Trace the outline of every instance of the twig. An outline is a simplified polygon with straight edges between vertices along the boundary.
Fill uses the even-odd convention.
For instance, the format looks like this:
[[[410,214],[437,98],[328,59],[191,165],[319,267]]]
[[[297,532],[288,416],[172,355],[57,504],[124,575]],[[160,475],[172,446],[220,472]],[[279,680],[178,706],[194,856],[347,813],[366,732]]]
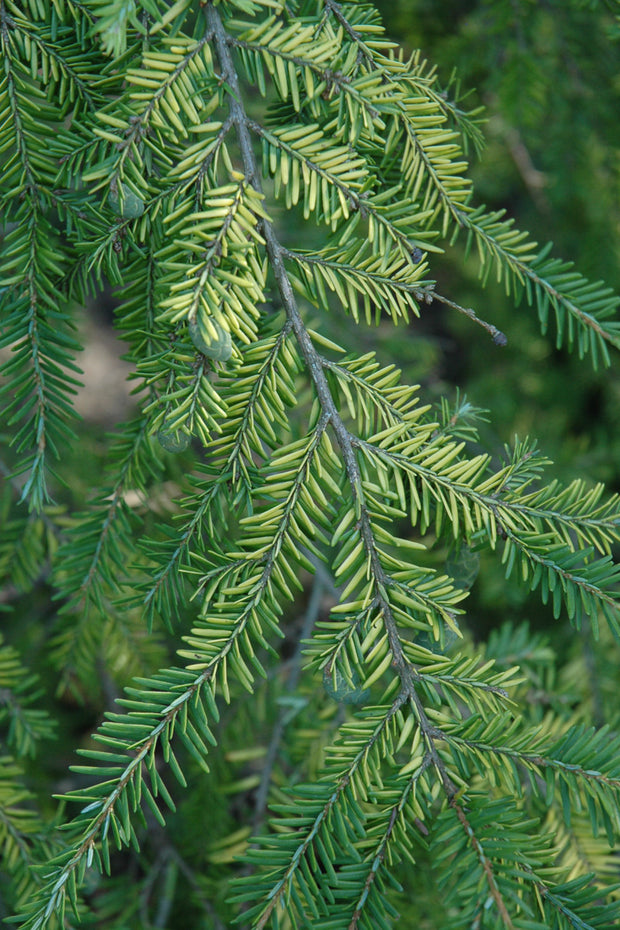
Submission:
[[[495,344],[499,346],[505,346],[508,340],[505,334],[493,325],[478,317],[473,309],[465,307],[434,291],[431,294],[433,300],[436,300],[441,303],[464,314],[471,320],[486,330],[492,337]]]
[[[252,823],[252,833],[256,834],[260,829],[264,820],[271,777],[288,720],[289,712],[288,707],[282,707],[272,733],[255,799],[254,813]],[[296,688],[300,677],[303,654],[304,640],[308,639],[319,615],[321,602],[324,591],[324,583],[320,575],[315,575],[314,580],[295,653],[289,667],[289,674],[285,685],[286,691],[293,692]]]

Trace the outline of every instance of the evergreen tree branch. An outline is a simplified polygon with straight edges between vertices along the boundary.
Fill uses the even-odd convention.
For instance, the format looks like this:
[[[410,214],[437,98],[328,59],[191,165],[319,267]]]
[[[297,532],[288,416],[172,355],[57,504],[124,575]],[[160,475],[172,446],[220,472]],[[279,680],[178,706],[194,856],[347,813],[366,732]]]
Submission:
[[[174,731],[178,731],[185,746],[202,766],[206,765],[207,743],[215,744],[207,719],[219,719],[214,697],[217,677],[225,699],[229,700],[227,669],[229,662],[236,675],[251,691],[253,675],[243,658],[240,647],[247,636],[247,628],[256,621],[258,604],[265,622],[265,606],[260,602],[278,568],[277,557],[305,476],[302,472],[288,500],[276,538],[258,560],[264,567],[254,584],[246,607],[232,617],[227,630],[222,632],[221,619],[219,642],[211,635],[207,641],[198,627],[186,639],[192,649],[183,653],[195,662],[188,670],[168,669],[149,679],[138,680],[140,687],[128,689],[129,698],[119,700],[120,704],[129,708],[129,715],[109,714],[100,732],[100,740],[114,751],[86,750],[82,753],[100,763],[95,766],[79,766],[74,769],[83,774],[105,774],[109,779],[90,788],[70,792],[66,798],[86,804],[74,823],[74,829],[82,828],[79,840],[54,863],[55,868],[42,895],[34,902],[27,924],[29,930],[43,928],[50,913],[64,910],[66,901],[77,909],[77,888],[85,867],[95,860],[109,870],[109,834],[119,846],[137,841],[131,815],[138,811],[142,798],[161,821],[162,816],[154,800],[159,794],[173,811],[174,803],[159,773],[156,763],[156,751],[161,745],[165,760],[180,783],[186,782],[170,744]],[[325,414],[317,425],[305,463],[306,469],[329,421]],[[256,658],[254,665],[261,672],[261,665]],[[191,669],[201,668],[199,675]]]
[[[503,346],[507,344],[507,336],[493,325],[477,316],[473,309],[464,307],[454,301],[443,296],[433,289],[431,293],[432,299],[437,301],[465,315],[473,322],[480,326],[488,332],[496,345]]]
[[[388,580],[378,556],[370,519],[364,501],[361,476],[351,436],[341,418],[324,373],[320,356],[316,351],[299,313],[292,286],[285,267],[285,254],[270,223],[263,219],[262,228],[266,248],[282,302],[314,386],[325,417],[333,430],[342,453],[344,466],[359,519],[361,536],[364,542],[376,588],[377,603],[384,617],[394,663],[405,685],[411,686],[411,671],[403,653],[386,591]],[[229,110],[237,131],[245,175],[254,188],[260,193],[261,185],[250,134],[251,124],[240,102],[242,98],[238,79],[230,53],[223,24],[215,8],[209,3],[206,9],[207,22],[213,33],[218,56],[224,77],[232,92],[229,96]]]
[[[143,594],[150,625],[154,610],[164,616],[177,615],[182,598],[179,586],[180,567],[192,561],[192,552],[197,553],[204,532],[213,538],[224,529],[213,516],[214,506],[230,481],[234,486],[243,485],[248,493],[252,486],[249,468],[254,468],[254,456],[264,454],[264,438],[257,437],[255,423],[259,401],[275,374],[284,377],[280,356],[292,328],[287,322],[274,338],[254,347],[252,354],[257,361],[245,354],[245,367],[236,371],[230,389],[228,414],[225,431],[213,441],[212,452],[216,465],[217,477],[200,484],[195,492],[184,504],[191,515],[173,541],[162,546],[158,543],[147,547],[146,552],[160,568],[156,569],[152,582]],[[271,417],[277,413],[272,408]]]
[[[131,817],[143,799],[160,822],[164,820],[155,799],[160,796],[172,811],[175,804],[158,771],[155,756],[156,749],[163,744],[164,757],[181,783],[186,783],[169,741],[178,719],[182,721],[183,741],[204,766],[205,738],[214,745],[215,740],[207,724],[207,712],[217,721],[218,713],[209,681],[216,669],[212,667],[197,676],[179,669],[172,669],[142,683],[142,689],[128,692],[142,701],[121,700],[134,711],[128,714],[134,720],[128,728],[125,715],[110,714],[100,733],[100,740],[109,748],[105,750],[84,750],[82,754],[108,764],[104,771],[101,766],[76,766],[77,772],[107,774],[110,780],[86,789],[71,791],[66,798],[86,804],[73,826],[82,828],[79,840],[50,863],[53,869],[36,899],[29,902],[29,913],[25,925],[32,930],[45,927],[52,913],[64,914],[67,902],[77,913],[79,884],[86,868],[94,862],[109,871],[110,838],[119,846],[137,841]],[[178,690],[179,685],[186,687],[170,702],[171,691]],[[192,713],[188,721],[188,709],[191,704]]]
[[[591,283],[577,273],[570,271],[570,264],[547,259],[548,248],[537,256],[535,244],[528,240],[528,234],[513,229],[511,221],[501,221],[503,213],[485,214],[483,207],[473,210],[468,204],[470,190],[469,182],[461,176],[467,166],[465,162],[456,162],[458,147],[454,149],[449,168],[445,169],[446,146],[451,144],[454,134],[418,129],[408,114],[406,103],[399,99],[398,106],[406,141],[414,154],[412,158],[403,158],[405,174],[409,171],[409,181],[412,197],[416,197],[422,178],[427,185],[422,207],[440,209],[444,215],[443,235],[447,234],[449,224],[454,225],[455,237],[464,228],[477,244],[485,277],[495,259],[499,277],[503,276],[514,289],[525,287],[529,304],[535,301],[544,332],[547,326],[549,304],[555,310],[558,348],[566,341],[569,347],[576,341],[580,357],[590,352],[595,368],[599,354],[607,366],[609,362],[608,344],[620,349],[620,324],[608,319],[617,308],[619,299],[600,282]],[[398,76],[402,66],[382,57],[380,50],[370,45],[348,20],[341,5],[333,0],[325,0],[325,7],[336,19],[359,49],[360,56],[370,70],[380,69],[384,65]],[[438,145],[439,157],[433,157],[433,145]]]
[[[331,833],[330,825],[339,805],[346,803],[351,805],[351,822],[359,808],[351,791],[352,785],[366,766],[368,756],[384,739],[404,700],[403,694],[384,712],[384,707],[365,738],[356,745],[355,752],[346,767],[334,781],[321,786],[321,791],[314,793],[313,802],[322,801],[317,816],[302,814],[303,823],[300,832],[294,834],[293,855],[287,857],[288,865],[279,871],[279,875],[273,885],[269,876],[271,890],[266,898],[249,910],[248,916],[259,918],[252,923],[254,930],[263,930],[278,907],[282,905],[283,896],[291,893],[293,877],[297,877],[319,836]],[[246,855],[249,862],[260,862],[259,852],[250,850]],[[354,833],[354,826],[350,821],[345,829],[350,833]],[[325,853],[321,858],[324,863],[331,862]],[[332,842],[343,843],[336,833]],[[244,878],[241,888],[249,881]],[[251,899],[256,903],[256,895]]]
[[[36,27],[14,7],[9,14],[4,12],[4,23],[7,28],[15,31],[15,40],[19,45],[23,58],[30,58],[31,72],[36,73],[40,64],[42,72],[42,80],[45,86],[51,81],[56,82],[60,85],[59,99],[62,104],[68,96],[71,103],[81,100],[90,111],[94,111],[102,97],[91,89],[98,79],[93,73],[86,72],[86,66],[91,63],[90,57],[85,54],[76,54],[71,39],[65,41],[64,48],[60,45],[58,36],[53,37],[50,29],[49,34],[42,23],[37,23]]]
[[[356,445],[380,461],[392,464],[404,473],[420,479],[423,489],[427,489],[441,503],[443,492],[463,509],[463,519],[466,530],[473,531],[474,526],[489,532],[493,546],[496,536],[512,533],[520,539],[523,534],[541,532],[543,528],[553,533],[560,542],[574,551],[581,549],[585,541],[607,553],[611,541],[620,539],[620,523],[618,513],[620,499],[617,494],[599,506],[600,486],[588,492],[581,481],[559,490],[557,482],[528,496],[511,487],[511,480],[519,464],[518,460],[487,476],[488,457],[484,454],[464,461],[456,457],[463,446],[436,437],[426,444],[419,434],[391,449],[370,440],[356,439]],[[476,507],[490,519],[490,523],[476,514]],[[445,465],[440,460],[440,450],[445,448]],[[579,538],[577,544],[570,534],[576,532]]]
[[[6,204],[9,191],[16,199],[15,190],[21,195],[13,217],[16,222],[5,237],[0,273],[3,285],[11,291],[3,293],[3,300],[14,299],[12,310],[6,316],[1,345],[12,345],[13,359],[3,364],[3,371],[12,378],[16,388],[4,410],[9,425],[22,424],[12,439],[19,451],[32,450],[19,469],[30,472],[21,495],[33,510],[40,511],[50,498],[47,482],[49,460],[58,457],[58,445],[74,438],[69,424],[75,414],[69,401],[77,383],[66,371],[78,372],[72,358],[79,347],[72,335],[73,326],[66,313],[59,309],[66,303],[58,285],[63,273],[64,256],[53,248],[54,234],[44,212],[44,204],[49,201],[49,187],[53,171],[49,154],[31,151],[42,121],[59,118],[59,114],[46,104],[41,89],[30,86],[31,81],[16,53],[13,21],[4,6],[0,10],[0,49],[5,65],[0,83],[0,105],[3,130],[2,147],[9,153],[4,166],[0,201]],[[6,395],[8,388],[6,384],[1,392]]]
[[[419,695],[413,690],[410,695],[410,701],[426,746],[429,757],[438,776],[449,806],[459,822],[481,866],[489,892],[506,927],[512,930],[513,923],[509,914],[506,902],[497,882],[491,861],[485,853],[484,843],[480,840],[470,822],[463,805],[459,802],[457,786],[436,746],[438,734],[436,729],[431,723]]]
[[[432,733],[436,739],[444,739],[456,748],[462,747],[483,756],[505,756],[545,778],[547,769],[576,786],[581,783],[595,797],[602,798],[597,788],[608,790],[610,800],[616,792],[620,792],[620,769],[617,763],[617,755],[620,738],[610,733],[609,728],[604,726],[598,731],[582,726],[571,727],[559,736],[541,727],[516,737],[516,727],[514,721],[503,715],[501,723],[496,720],[485,723],[479,719],[470,719],[461,732],[450,732],[443,728],[435,728]],[[501,744],[495,740],[501,727],[505,735]],[[512,768],[505,773],[512,779],[516,776],[517,768]],[[615,811],[614,801],[606,805],[610,812]]]
[[[487,215],[482,207],[472,211],[459,211],[459,228],[466,229],[478,246],[485,278],[495,260],[499,279],[504,276],[507,283],[511,281],[514,290],[524,289],[529,304],[536,302],[543,333],[547,329],[550,306],[555,311],[558,349],[565,341],[570,349],[576,340],[580,358],[590,351],[595,367],[599,351],[606,366],[610,364],[608,344],[620,349],[620,323],[610,319],[620,302],[612,290],[601,282],[590,282],[572,269],[572,264],[548,257],[550,245],[537,254],[535,244],[527,240],[527,235],[512,228],[512,220],[503,220],[504,210]]]
[[[596,650],[561,663],[542,637],[507,625],[485,651],[466,635],[453,652],[482,546],[502,554],[512,596],[517,581],[596,633],[600,614],[620,638],[618,581],[611,553],[620,539],[620,498],[584,481],[550,482],[532,442],[518,440],[499,467],[466,445],[477,441],[476,409],[459,397],[434,414],[394,366],[380,367],[372,353],[349,356],[303,316],[306,300],[324,312],[335,302],[356,320],[406,322],[434,298],[483,327],[499,346],[507,337],[473,310],[434,292],[424,253],[440,252],[434,223],[477,244],[483,280],[494,265],[513,297],[536,303],[543,330],[555,312],[559,341],[608,360],[607,346],[619,342],[615,295],[540,252],[501,215],[470,208],[466,140],[479,144],[475,117],[442,95],[435,74],[416,52],[407,62],[385,35],[372,3],[205,0],[200,10],[189,0],[93,0],[89,3],[0,0],[0,151],[4,153],[0,200],[7,208],[0,300],[10,308],[1,344],[15,349],[4,370],[18,471],[31,470],[24,492],[34,511],[24,520],[7,487],[0,569],[29,600],[16,604],[28,619],[46,593],[32,588],[48,558],[62,606],[55,656],[69,656],[82,683],[99,682],[108,701],[143,667],[84,751],[63,799],[80,806],[61,843],[51,839],[20,788],[28,774],[8,760],[0,776],[0,841],[5,877],[25,930],[50,930],[77,922],[173,925],[178,911],[170,889],[177,877],[193,891],[183,913],[224,926],[238,908],[254,930],[286,923],[346,930],[389,930],[397,919],[393,890],[407,862],[433,878],[402,901],[405,922],[425,911],[447,927],[609,930],[620,916],[605,839],[620,831],[618,740],[611,730],[580,726],[591,714],[585,674],[600,674],[599,717],[615,720],[608,629]],[[133,431],[124,427],[103,487],[60,535],[45,504],[51,457],[67,443],[74,344],[66,307],[82,303],[95,281],[110,283],[122,300],[114,315],[145,393]],[[30,705],[38,686],[4,646],[0,650],[0,712],[15,754],[29,754],[47,734],[48,719]],[[184,664],[154,673],[166,645],[143,635],[142,616],[187,617],[198,602],[178,653]],[[261,190],[261,150],[264,190],[324,228],[321,248],[273,222]],[[234,804],[209,804],[223,785],[220,758],[205,781],[221,699],[235,704],[222,722],[222,754],[246,771],[224,790],[236,793]],[[268,659],[301,695],[288,717],[273,707],[273,688],[254,690],[258,676],[268,677]],[[169,774],[184,788],[200,773],[174,824],[175,846],[160,846],[154,824],[176,805]],[[290,614],[308,573],[315,578],[301,641]],[[226,902],[224,869],[248,844],[247,808],[256,836]],[[261,772],[261,746],[247,747],[247,724],[261,732],[275,719]],[[96,878],[127,857],[137,882]],[[16,619],[9,629],[46,657],[50,650]],[[336,601],[319,620],[316,605],[325,584]],[[83,470],[100,461],[85,443]],[[74,459],[64,461],[62,479],[72,482]]]
[[[423,705],[415,689],[413,671],[404,653],[387,593],[389,581],[378,555],[373,530],[364,497],[361,475],[352,438],[340,416],[324,373],[320,358],[314,347],[298,311],[292,287],[284,265],[285,254],[270,223],[264,219],[262,226],[266,247],[283,304],[310,374],[322,409],[336,437],[358,516],[358,521],[374,584],[376,602],[386,629],[392,661],[401,681],[403,699],[408,696],[418,720],[431,758],[445,791],[464,829],[470,838],[483,866],[490,891],[507,926],[513,926],[487,859],[461,808],[455,800],[457,789],[435,747],[432,729]],[[207,22],[212,30],[222,71],[230,88],[229,109],[237,130],[246,177],[260,191],[260,181],[252,147],[250,132],[251,124],[243,109],[238,79],[230,54],[223,25],[215,8],[209,4],[206,10]],[[264,927],[293,874],[288,869],[272,890],[269,903],[265,906],[255,927],[259,930]],[[331,808],[331,800],[305,842],[297,851],[291,869],[300,859],[308,843]]]
[[[68,578],[68,584],[60,580],[60,591],[68,600],[65,608],[84,613],[91,602],[101,610],[103,606],[101,598],[106,587],[118,590],[123,581],[122,573],[126,562],[125,549],[130,549],[132,535],[130,527],[131,511],[123,501],[127,491],[137,485],[143,485],[147,474],[157,475],[157,461],[149,452],[147,421],[141,418],[134,422],[113,454],[117,465],[114,484],[104,490],[98,498],[96,508],[89,509],[82,522],[71,529],[60,553],[63,575]],[[73,588],[73,579],[79,583]]]

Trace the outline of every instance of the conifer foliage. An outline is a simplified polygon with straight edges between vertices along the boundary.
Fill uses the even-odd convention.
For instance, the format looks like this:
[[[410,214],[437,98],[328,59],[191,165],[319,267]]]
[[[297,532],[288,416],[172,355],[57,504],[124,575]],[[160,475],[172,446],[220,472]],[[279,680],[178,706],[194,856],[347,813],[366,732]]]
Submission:
[[[444,88],[420,54],[407,59],[386,36],[370,3],[329,0],[0,0],[0,193],[5,228],[0,262],[6,490],[0,563],[6,600],[25,613],[51,587],[56,606],[21,657],[13,644],[0,643],[0,717],[3,727],[0,824],[4,913],[28,930],[83,926],[299,928],[379,930],[400,926],[604,930],[620,922],[612,848],[620,830],[620,733],[561,698],[552,646],[523,627],[503,629],[476,647],[469,641],[466,597],[485,551],[597,649],[620,639],[620,571],[612,556],[620,535],[620,499],[579,478],[563,487],[532,440],[518,439],[499,461],[476,445],[476,411],[462,398],[434,409],[394,366],[326,337],[321,320],[346,313],[363,329],[389,319],[415,340],[415,318],[442,302],[488,330],[490,351],[501,352],[507,336],[434,285],[433,257],[461,239],[478,258],[482,282],[495,273],[518,304],[529,304],[559,345],[607,365],[620,340],[616,296],[531,241],[504,216],[475,204],[466,157],[483,149],[480,119]],[[117,325],[137,384],[135,415],[109,438],[105,474],[91,474],[87,502],[71,487],[82,431],[72,403],[79,380],[81,307],[105,283],[115,289]],[[43,774],[54,736],[53,691],[66,696],[108,695],[104,718],[90,739],[75,736],[80,758],[68,775]],[[63,796],[57,812],[47,795]]]

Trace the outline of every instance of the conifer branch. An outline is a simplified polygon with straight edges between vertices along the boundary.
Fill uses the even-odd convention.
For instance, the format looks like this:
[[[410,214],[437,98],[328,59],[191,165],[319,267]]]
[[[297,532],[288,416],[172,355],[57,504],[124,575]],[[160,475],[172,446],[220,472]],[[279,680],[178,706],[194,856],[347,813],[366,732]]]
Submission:
[[[119,512],[122,508],[124,496],[135,465],[135,460],[147,438],[146,421],[140,420],[134,441],[128,450],[111,493],[104,496],[105,509],[101,515],[100,529],[90,561],[87,566],[79,588],[75,593],[72,605],[76,611],[85,611],[88,603],[99,596],[95,591],[101,583],[101,563],[109,554],[110,547],[116,548],[110,538],[114,532],[114,524],[119,518]],[[112,556],[116,569],[120,568],[121,562],[120,554],[117,550]],[[117,577],[114,582],[118,584]]]
[[[385,35],[372,3],[205,0],[198,13],[190,0],[93,0],[89,3],[0,2],[0,43],[5,65],[0,82],[0,200],[8,208],[0,270],[5,321],[2,395],[16,469],[2,500],[1,582],[15,612],[6,630],[62,668],[63,680],[106,715],[62,796],[80,809],[58,841],[22,792],[26,771],[9,760],[0,774],[0,866],[25,930],[51,930],[80,921],[172,925],[178,911],[169,886],[177,878],[190,893],[186,914],[224,927],[237,915],[254,930],[289,923],[353,930],[389,930],[397,919],[393,887],[407,862],[433,878],[415,897],[400,895],[405,924],[431,908],[434,921],[483,929],[556,925],[564,930],[606,930],[620,920],[620,903],[611,898],[613,859],[604,842],[620,831],[620,745],[610,729],[590,729],[589,675],[601,677],[595,715],[615,720],[609,631],[620,639],[620,570],[611,557],[620,538],[620,497],[580,479],[561,486],[530,439],[517,440],[500,465],[477,447],[480,410],[460,397],[434,410],[393,364],[380,364],[372,351],[345,349],[305,321],[305,304],[385,328],[408,322],[435,299],[484,329],[501,346],[507,337],[473,310],[436,292],[427,265],[453,232],[478,249],[482,282],[495,269],[509,296],[535,304],[543,331],[554,314],[559,344],[608,361],[608,345],[619,344],[618,297],[541,251],[500,212],[472,208],[465,152],[481,144],[476,115],[448,98],[419,51],[407,59]],[[95,494],[74,483],[75,457],[66,458],[76,345],[66,307],[81,307],[95,280],[114,288],[114,320],[142,389],[135,424],[119,426],[103,484]],[[491,557],[504,561],[508,602],[525,587],[579,628],[587,621],[601,642],[565,663],[537,633],[507,625],[484,646],[474,642],[462,602]],[[37,683],[0,643],[0,713],[16,756],[37,752],[51,721],[35,704]],[[90,870],[108,874],[129,855],[138,883],[107,879],[105,893],[90,894]],[[49,582],[62,607],[46,616],[44,638],[21,628],[47,596]],[[319,232],[279,229],[260,186],[293,220],[315,220]],[[79,471],[98,475],[100,442],[85,426]],[[41,509],[53,485],[48,464],[58,452],[61,507]],[[156,828],[180,801],[173,847]],[[291,614],[315,577],[301,633]],[[283,690],[296,692],[293,714],[273,705]],[[169,636],[144,635],[156,614],[168,625]],[[247,744],[248,727],[267,734],[267,747]],[[24,516],[13,492],[19,487],[35,510]],[[223,782],[238,800],[213,806]],[[174,646],[181,663],[154,673]],[[317,616],[323,589],[334,602]],[[189,621],[186,633],[172,631],[172,620]],[[220,701],[232,706],[220,722]]]
[[[386,628],[393,665],[400,677],[402,688],[400,701],[409,698],[420,725],[432,763],[440,777],[445,792],[482,863],[490,890],[507,927],[513,926],[494,878],[490,865],[461,808],[454,800],[457,789],[435,747],[432,728],[422,703],[415,689],[415,674],[403,652],[397,626],[387,594],[390,581],[380,561],[364,496],[354,441],[341,418],[325,376],[321,359],[314,347],[298,311],[292,287],[284,265],[285,251],[280,244],[269,221],[263,219],[262,228],[267,250],[283,304],[299,345],[324,413],[337,439],[358,516],[360,531],[368,557],[375,588],[375,601]],[[261,187],[250,135],[251,123],[243,110],[238,79],[229,51],[223,26],[216,10],[209,4],[206,11],[208,23],[213,32],[219,60],[226,82],[230,87],[229,108],[236,127],[246,176],[260,193]],[[292,873],[288,870],[273,888],[270,902],[255,925],[256,930],[262,930],[283,893]],[[298,862],[337,797],[333,795],[305,842],[296,853],[294,863]],[[340,790],[348,783],[342,782]]]
[[[180,569],[189,556],[192,547],[201,535],[206,520],[210,518],[212,507],[228,481],[249,483],[247,467],[253,456],[248,446],[248,435],[251,430],[257,402],[273,375],[275,366],[283,344],[290,335],[291,325],[287,322],[280,330],[252,380],[250,390],[241,407],[240,416],[233,419],[234,429],[231,442],[227,448],[224,444],[230,437],[216,438],[213,454],[219,457],[219,445],[223,446],[224,455],[218,478],[210,483],[192,500],[191,516],[170,547],[165,564],[158,570],[144,595],[144,601],[150,624],[155,610],[167,617],[168,610],[162,610],[167,590],[175,591]],[[239,397],[240,392],[239,375],[235,380],[235,396]],[[171,608],[178,607],[176,596],[170,599]],[[215,527],[211,522],[208,527],[210,535],[215,535]]]
[[[10,28],[18,29],[20,34],[37,49],[48,68],[53,71],[57,70],[68,82],[77,94],[85,103],[90,111],[94,111],[99,101],[96,94],[92,93],[87,80],[67,59],[54,44],[41,34],[39,30],[31,28],[29,23],[22,21],[17,23],[13,17],[7,16],[6,21]],[[49,63],[53,63],[51,67]]]
[[[512,930],[513,924],[507,909],[506,903],[497,884],[492,865],[484,850],[484,846],[470,823],[466,813],[458,798],[458,790],[436,746],[436,740],[442,736],[431,723],[421,700],[413,689],[410,695],[410,701],[424,738],[429,756],[438,775],[450,808],[454,811],[457,818],[482,867],[485,879],[492,897],[506,927]]]
[[[507,908],[507,905],[501,892],[496,879],[491,861],[485,852],[484,845],[476,835],[463,808],[455,799],[451,797],[450,805],[454,812],[470,842],[482,867],[485,879],[494,902],[505,927],[509,930],[513,930],[514,925]]]
[[[450,457],[446,470],[439,471],[436,461],[431,469],[424,464],[424,454],[431,460],[437,448],[431,442],[426,450],[423,445],[415,459],[398,451],[382,447],[370,440],[356,440],[357,445],[379,459],[396,466],[405,473],[418,477],[431,489],[435,486],[438,501],[440,489],[454,496],[463,506],[467,500],[480,508],[493,519],[494,529],[490,534],[493,542],[496,535],[504,536],[512,532],[516,545],[523,546],[523,533],[536,532],[541,524],[558,534],[560,540],[575,551],[567,532],[577,529],[581,540],[588,540],[606,552],[609,538],[618,539],[620,535],[620,525],[618,513],[619,499],[614,497],[598,514],[585,508],[582,514],[575,506],[571,511],[555,505],[572,496],[578,503],[577,488],[571,488],[572,494],[564,494],[570,489],[564,489],[554,495],[557,485],[532,495],[531,502],[514,492],[509,485],[512,468],[508,466],[503,470],[487,478],[485,471],[488,460],[485,456],[472,458],[467,481],[459,480],[458,467],[453,465]],[[473,515],[465,510],[464,519],[466,524],[473,519]],[[450,473],[451,467],[457,469],[454,479]],[[480,529],[485,525],[477,520]]]
[[[576,320],[590,336],[590,341],[577,337],[580,357],[589,349],[595,353],[595,346],[599,344],[605,363],[609,364],[606,343],[620,349],[619,325],[615,322],[603,322],[620,303],[610,288],[604,287],[600,282],[590,283],[576,273],[564,274],[571,266],[558,260],[545,260],[548,249],[536,259],[534,243],[521,241],[528,235],[511,229],[511,221],[500,223],[502,213],[485,215],[480,208],[473,212],[459,211],[459,226],[473,234],[490,267],[492,259],[501,259],[502,269],[507,276],[509,269],[518,283],[525,285],[530,303],[533,295],[539,295],[539,316],[546,331],[549,301],[556,311],[558,346],[562,344],[565,328],[568,333],[568,345],[572,345],[574,335],[570,320]],[[563,313],[568,316],[569,324],[564,326]],[[557,274],[557,287],[553,280]]]
[[[347,770],[339,777],[316,818],[308,826],[305,837],[296,849],[288,867],[274,885],[270,893],[268,902],[261,909],[260,918],[253,924],[254,930],[263,930],[277,906],[281,903],[282,898],[287,892],[291,878],[300,867],[302,859],[307,853],[319,833],[324,830],[331,814],[342,795],[349,790],[352,780],[370,752],[376,745],[390,725],[393,717],[403,703],[404,695],[400,695],[386,714],[380,718],[367,741],[356,754]]]
[[[578,275],[573,275],[568,287],[557,272],[566,270],[567,266],[556,260],[544,261],[544,255],[536,258],[535,244],[527,241],[527,234],[511,229],[511,222],[497,223],[500,214],[485,215],[482,208],[474,210],[468,205],[470,184],[462,175],[467,163],[452,161],[447,174],[441,175],[441,161],[435,164],[432,154],[432,142],[428,149],[422,137],[408,117],[406,104],[398,100],[405,135],[415,155],[411,175],[411,187],[417,192],[421,174],[416,165],[417,160],[424,165],[427,191],[423,201],[424,208],[440,204],[444,215],[444,236],[450,221],[455,227],[455,236],[463,229],[474,237],[479,249],[483,269],[495,258],[498,264],[498,273],[513,278],[513,287],[526,283],[529,303],[535,296],[541,321],[546,330],[549,301],[556,311],[558,348],[566,337],[570,347],[575,337],[572,320],[578,323],[576,340],[581,356],[590,351],[595,368],[599,351],[605,364],[609,365],[608,344],[620,349],[619,324],[605,321],[620,301],[599,282],[591,284]],[[340,4],[332,0],[325,0],[325,8],[332,13],[359,49],[359,54],[371,71],[380,67],[375,54],[346,18]],[[448,140],[444,132],[440,141],[443,147]],[[505,344],[500,333],[498,344]],[[554,274],[558,280],[558,285],[554,284]]]
[[[342,453],[344,466],[359,517],[360,531],[375,580],[377,604],[383,614],[394,662],[405,687],[412,687],[411,672],[404,656],[386,592],[388,580],[378,556],[370,520],[364,500],[361,477],[352,438],[340,416],[324,373],[320,356],[315,349],[298,311],[293,289],[284,264],[285,253],[269,221],[263,220],[262,227],[266,248],[282,302],[306,364],[324,414],[334,432]],[[246,177],[259,194],[262,190],[250,134],[251,124],[240,102],[242,98],[239,82],[229,50],[223,25],[215,8],[209,3],[206,9],[207,22],[213,33],[223,75],[232,92],[229,96],[230,113],[236,127]]]

